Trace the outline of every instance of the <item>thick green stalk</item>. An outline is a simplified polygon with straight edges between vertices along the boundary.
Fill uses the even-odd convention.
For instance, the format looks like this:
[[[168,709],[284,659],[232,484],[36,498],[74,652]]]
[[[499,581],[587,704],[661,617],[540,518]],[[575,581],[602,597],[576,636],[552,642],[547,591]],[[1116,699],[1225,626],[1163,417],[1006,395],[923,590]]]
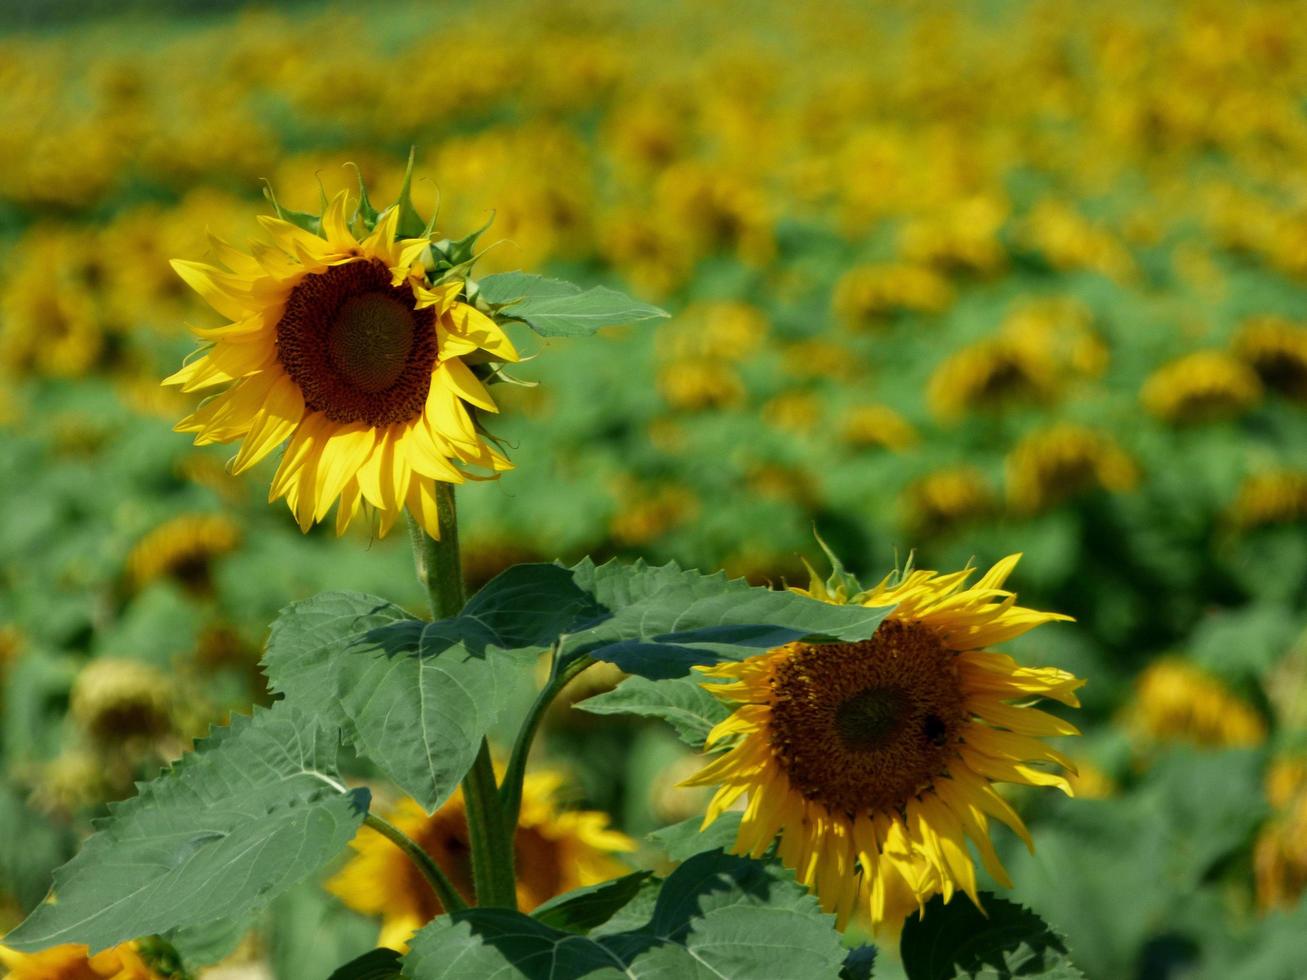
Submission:
[[[589,658],[583,656],[571,661],[560,670],[557,664],[557,647],[551,653],[551,675],[548,682],[537,695],[518,733],[500,790],[502,815],[506,828],[515,828],[520,814],[523,785],[528,757],[535,735],[551,703],[570,681],[595,662]]]
[[[516,894],[513,844],[516,826],[506,824],[502,815],[493,764],[487,742],[483,739],[475,763],[462,782],[465,803],[477,904],[516,908]],[[460,612],[466,600],[459,545],[454,485],[436,482],[439,538],[435,539],[427,534],[412,516],[408,516],[417,574],[427,593],[432,614],[435,619],[451,618]]]
[[[446,912],[458,911],[469,907],[453,884],[425,850],[391,823],[370,812],[365,818],[364,823],[387,838],[408,856],[435,892]]]
[[[517,909],[514,860],[515,820],[512,826],[505,823],[488,744],[483,738],[476,761],[462,783],[469,833],[469,840],[478,905]]]
[[[434,619],[443,619],[458,615],[466,601],[459,545],[455,493],[452,483],[436,482],[436,493],[440,539],[432,539],[411,515],[406,513],[410,531],[417,575],[426,590],[431,611]]]

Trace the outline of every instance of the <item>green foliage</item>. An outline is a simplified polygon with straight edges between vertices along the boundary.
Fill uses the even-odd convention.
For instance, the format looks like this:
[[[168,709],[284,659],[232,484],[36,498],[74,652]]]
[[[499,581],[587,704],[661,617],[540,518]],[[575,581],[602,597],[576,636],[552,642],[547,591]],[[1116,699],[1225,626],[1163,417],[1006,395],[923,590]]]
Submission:
[[[760,976],[793,977],[835,976],[846,957],[831,917],[820,912],[816,901],[778,867],[714,852],[692,857],[663,882],[648,918],[638,928],[615,920],[585,936],[558,930],[522,914],[498,909],[474,909],[438,919],[418,933],[404,962],[406,975],[416,980],[475,980],[502,972],[547,980],[568,980],[581,977],[706,978]]]
[[[630,714],[661,719],[671,725],[684,743],[701,748],[712,726],[729,715],[729,709],[704,689],[704,680],[694,676],[655,681],[637,675],[626,679],[614,689],[589,698],[575,706],[581,710],[599,715]]]
[[[278,706],[220,729],[131,800],[115,806],[75,858],[56,873],[53,893],[58,902],[41,906],[5,939],[7,946],[32,951],[65,942],[83,943],[96,951],[135,937],[198,926],[223,918],[241,918],[267,904],[282,891],[322,867],[346,845],[367,812],[367,791],[345,792],[335,772],[336,738],[291,707]]]
[[[372,596],[346,593],[326,593],[289,607],[275,622],[264,660],[272,688],[325,723],[340,728],[351,741],[401,787],[430,810],[446,800],[472,764],[483,736],[499,714],[497,662],[503,655],[485,645],[496,637],[472,616],[430,624],[408,617],[399,607]]]
[[[694,665],[738,658],[738,650],[763,650],[801,639],[861,640],[871,635],[890,609],[828,605],[791,592],[755,587],[740,579],[731,580],[723,573],[709,574],[684,570],[674,563],[652,567],[639,560],[629,565],[613,561],[597,567],[587,559],[573,568],[577,587],[591,595],[607,615],[568,638],[562,650],[569,656],[585,655],[614,663],[624,671],[655,680],[682,676]]]
[[[703,821],[701,817],[695,817],[663,828],[648,835],[650,841],[666,853],[671,861],[684,861],[698,852],[715,849],[728,849],[734,845],[740,827],[741,815],[735,811],[727,811],[706,828],[701,829]]]
[[[1048,980],[1083,980],[1083,974],[1071,964],[1065,941],[1031,910],[987,893],[982,893],[983,912],[961,894],[946,905],[938,895],[926,904],[924,912],[910,915],[902,931],[900,952],[908,980],[1006,980],[1016,977],[1039,977]]]
[[[331,974],[328,980],[400,980],[403,976],[401,969],[401,954],[393,950],[385,948],[377,948],[342,966]]]
[[[576,889],[551,899],[532,910],[530,917],[553,928],[569,932],[584,933],[607,922],[616,912],[627,905],[641,890],[646,881],[650,878],[652,872],[643,871],[632,873],[609,881]]]
[[[521,320],[542,336],[582,336],[592,334],[603,327],[669,317],[667,312],[655,306],[635,300],[625,294],[606,287],[594,287],[587,290],[568,282],[520,272],[510,272],[490,275],[479,281],[478,297],[506,316]]]

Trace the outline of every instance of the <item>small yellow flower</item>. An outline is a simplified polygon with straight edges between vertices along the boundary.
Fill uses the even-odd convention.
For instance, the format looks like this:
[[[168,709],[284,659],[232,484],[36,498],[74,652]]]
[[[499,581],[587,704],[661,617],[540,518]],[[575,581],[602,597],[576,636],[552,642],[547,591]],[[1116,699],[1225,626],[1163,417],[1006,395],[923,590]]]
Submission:
[[[1143,404],[1149,412],[1166,422],[1180,424],[1238,417],[1256,405],[1262,398],[1262,385],[1256,373],[1243,362],[1224,352],[1211,350],[1196,352],[1168,363],[1157,369],[1145,382],[1141,394]]]
[[[497,412],[497,406],[468,362],[519,359],[502,328],[462,299],[463,281],[429,282],[422,259],[431,244],[427,238],[397,239],[398,208],[387,209],[366,238],[355,237],[343,192],[332,199],[321,218],[322,237],[282,219],[262,218],[272,244],[256,244],[249,256],[216,239],[211,244],[224,267],[174,260],[174,269],[230,323],[193,332],[213,345],[164,382],[188,392],[223,388],[175,427],[196,435],[196,445],[243,440],[231,468],[242,473],[289,440],[271,487],[270,500],[285,497],[302,530],[323,519],[338,499],[336,530],[341,534],[366,503],[378,517],[377,533],[385,535],[406,506],[429,535],[438,535],[435,482],[462,483],[470,474],[460,467],[474,465],[492,477],[510,466],[479,429],[474,410]]]
[[[518,904],[526,912],[552,897],[578,887],[605,881],[627,871],[613,855],[636,849],[633,840],[609,827],[608,815],[597,811],[562,810],[557,800],[565,781],[560,772],[543,771],[528,774],[523,787],[522,808],[515,840]],[[382,916],[379,944],[403,951],[412,933],[444,910],[431,888],[409,860],[396,846],[371,829],[363,828],[352,843],[357,855],[326,886],[347,905],[363,914]],[[387,818],[424,849],[446,873],[460,894],[470,901],[474,898],[465,805],[460,789],[438,810],[429,816],[414,800],[404,800]]]
[[[1266,724],[1260,713],[1206,671],[1179,657],[1167,657],[1151,663],[1136,681],[1134,699],[1124,712],[1127,726],[1146,742],[1184,742],[1207,748],[1260,745],[1266,739]]]
[[[1013,507],[1020,511],[1033,512],[1045,510],[1087,491],[1100,488],[1112,492],[1122,492],[1133,488],[1138,480],[1138,469],[1129,456],[1106,434],[1070,423],[1059,423],[1032,433],[1021,440],[1008,455],[1006,465],[1008,497]]]
[[[1031,845],[1024,823],[992,786],[997,781],[1059,788],[1071,795],[1069,780],[1043,763],[1074,769],[1067,757],[1043,744],[1040,737],[1077,734],[1075,726],[1030,705],[1040,696],[1078,707],[1075,692],[1084,682],[1056,668],[1031,668],[985,648],[1066,616],[1023,608],[1003,586],[1019,555],[1001,561],[968,588],[971,569],[949,574],[912,570],[851,596],[814,577],[807,594],[821,601],[894,608],[870,639],[857,643],[789,644],[759,656],[703,669],[706,689],[734,711],[708,735],[707,750],[726,749],[686,784],[718,786],[704,820],[705,827],[743,798],[747,801],[734,851],[760,857],[779,835],[779,857],[843,924],[857,908],[878,928],[894,932],[906,916],[938,893],[948,902],[958,891],[979,902],[972,844],[995,881],[1011,886],[989,838],[988,818],[1005,823]]]

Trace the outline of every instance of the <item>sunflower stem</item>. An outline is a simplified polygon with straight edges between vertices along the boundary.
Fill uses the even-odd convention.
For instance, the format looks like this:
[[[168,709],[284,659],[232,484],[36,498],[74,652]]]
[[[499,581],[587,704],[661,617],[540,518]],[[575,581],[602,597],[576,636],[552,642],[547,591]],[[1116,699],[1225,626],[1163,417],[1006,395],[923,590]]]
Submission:
[[[469,840],[478,905],[517,909],[514,859],[515,822],[511,828],[504,820],[488,744],[483,738],[476,761],[462,782],[469,832]]]
[[[487,741],[483,737],[475,762],[462,781],[477,905],[516,908],[514,856],[515,822],[511,826],[503,818],[493,763]],[[426,590],[433,618],[440,620],[456,616],[464,606],[466,598],[459,545],[454,485],[437,481],[436,486],[439,539],[432,539],[411,514],[407,514],[417,575]]]
[[[437,620],[453,617],[461,610],[466,600],[459,545],[455,494],[453,484],[436,482],[439,539],[432,539],[410,513],[406,511],[418,579],[426,590],[432,615]]]
[[[549,706],[570,681],[596,661],[583,656],[569,662],[559,670],[556,645],[551,651],[551,670],[550,679],[537,695],[518,733],[500,790],[501,809],[505,826],[511,830],[516,827],[520,812],[527,761],[534,738]]]
[[[425,850],[395,826],[377,815],[370,813],[364,818],[364,823],[392,842],[410,859],[432,888],[446,912],[465,910],[468,906],[451,881]]]

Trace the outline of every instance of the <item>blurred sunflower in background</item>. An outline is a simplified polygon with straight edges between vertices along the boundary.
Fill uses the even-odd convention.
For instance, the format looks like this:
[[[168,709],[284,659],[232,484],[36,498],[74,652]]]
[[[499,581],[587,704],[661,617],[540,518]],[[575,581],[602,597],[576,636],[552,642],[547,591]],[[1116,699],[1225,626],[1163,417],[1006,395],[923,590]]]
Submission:
[[[566,780],[559,771],[542,770],[528,774],[523,785],[522,807],[515,838],[518,907],[527,912],[558,894],[623,875],[628,870],[614,855],[635,850],[635,841],[610,827],[608,814],[596,811],[562,809],[558,798]],[[370,828],[363,828],[352,844],[357,854],[326,886],[351,909],[383,919],[378,944],[403,951],[412,933],[444,911],[441,902],[409,858],[392,843]],[[474,893],[465,803],[461,788],[433,814],[427,814],[417,802],[406,798],[386,817],[433,858],[463,897],[472,902]]]
[[[164,980],[165,975],[156,971],[141,957],[137,942],[128,942],[91,956],[86,946],[74,945],[60,945],[34,954],[23,954],[0,946],[0,963],[6,967],[8,980]]]
[[[1010,882],[988,836],[988,817],[1004,822],[1034,849],[1021,818],[993,787],[995,782],[1058,787],[1071,796],[1069,780],[1043,763],[1075,771],[1068,757],[1041,742],[1039,737],[1079,734],[1072,724],[1029,705],[1034,698],[1050,698],[1075,708],[1081,680],[1060,669],[1023,667],[1010,657],[984,649],[1066,616],[1019,607],[1003,585],[1020,557],[1015,554],[998,563],[969,588],[971,569],[949,574],[907,569],[864,591],[839,568],[825,584],[814,575],[808,590],[794,590],[825,602],[893,608],[870,639],[855,643],[789,644],[756,657],[703,669],[706,689],[735,710],[709,733],[707,749],[727,748],[686,784],[718,786],[705,817],[705,828],[742,798],[748,798],[734,850],[759,858],[779,835],[779,857],[843,924],[858,909],[881,931],[895,932],[905,917],[938,893],[947,902],[960,890],[979,903],[971,841],[992,878],[1010,888]]]
[[[164,381],[188,392],[227,386],[175,426],[178,431],[195,433],[196,445],[243,440],[231,465],[235,474],[247,470],[289,439],[271,486],[269,501],[285,497],[302,530],[323,519],[338,499],[336,531],[342,533],[365,505],[376,515],[378,535],[385,535],[406,506],[431,536],[438,536],[435,482],[463,483],[471,464],[491,478],[511,466],[476,423],[476,410],[499,410],[469,363],[517,361],[517,351],[498,325],[463,299],[464,280],[450,277],[432,283],[423,260],[431,245],[431,236],[397,239],[399,206],[380,214],[371,233],[360,239],[361,213],[347,217],[347,194],[341,191],[326,205],[319,236],[285,219],[266,216],[261,220],[273,243],[254,245],[249,256],[214,238],[211,248],[226,268],[175,259],[176,272],[230,323],[193,332],[213,346]]]

